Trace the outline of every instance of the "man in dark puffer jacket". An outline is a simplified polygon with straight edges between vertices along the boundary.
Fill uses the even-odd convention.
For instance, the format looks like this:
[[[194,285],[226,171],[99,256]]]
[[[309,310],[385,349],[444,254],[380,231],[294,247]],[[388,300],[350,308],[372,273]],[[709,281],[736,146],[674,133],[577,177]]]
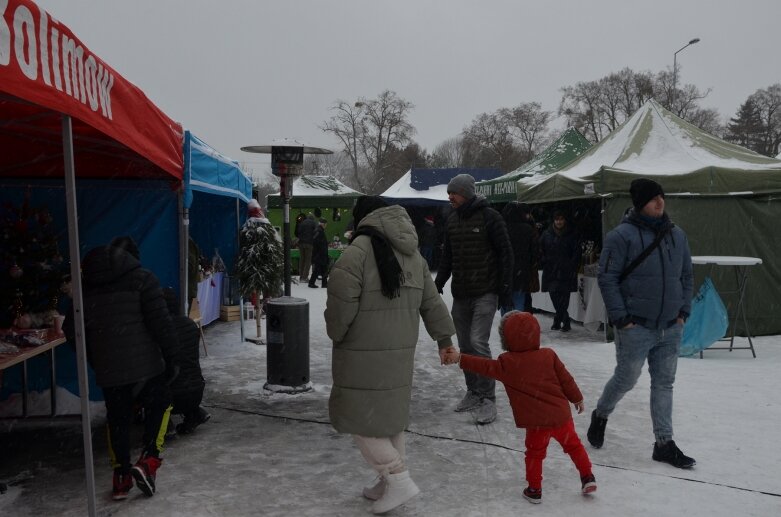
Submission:
[[[117,237],[107,246],[101,246],[88,252],[82,263],[85,336],[89,361],[96,375],[96,382],[103,390],[107,413],[110,456],[114,472],[112,497],[116,500],[126,499],[135,477],[136,484],[148,497],[154,495],[156,472],[161,463],[160,455],[171,409],[168,382],[176,369],[175,358],[178,341],[158,279],[152,272],[141,267],[137,245],[131,237]],[[139,402],[145,410],[145,426],[142,456],[131,469],[130,459],[130,434],[134,402]]]
[[[474,178],[467,174],[458,174],[450,181],[447,188],[449,200],[454,210],[448,215],[443,252],[435,282],[440,294],[452,273],[451,289],[453,297],[451,314],[455,324],[459,347],[462,353],[491,358],[489,339],[494,316],[498,307],[512,307],[512,286],[513,252],[504,221],[499,213],[492,209],[484,197],[476,195]],[[455,408],[457,412],[474,410],[475,421],[479,424],[492,423],[496,419],[495,380],[470,372],[464,372],[468,392]]]
[[[163,292],[179,341],[179,347],[175,362],[180,368],[178,374],[170,386],[173,406],[172,413],[183,415],[184,421],[176,426],[176,434],[191,434],[196,427],[210,419],[210,415],[200,405],[202,400],[205,383],[202,373],[199,360],[199,344],[200,334],[197,324],[189,318],[180,314],[180,309],[175,291],[171,288],[164,288]]]

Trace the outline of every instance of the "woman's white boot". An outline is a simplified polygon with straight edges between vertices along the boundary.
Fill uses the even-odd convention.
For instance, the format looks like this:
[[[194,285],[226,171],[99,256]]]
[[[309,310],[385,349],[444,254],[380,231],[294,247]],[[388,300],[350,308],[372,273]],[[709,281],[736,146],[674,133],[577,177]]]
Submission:
[[[363,496],[370,500],[375,501],[381,498],[385,491],[386,485],[387,484],[385,478],[379,475],[376,482],[373,486],[367,486],[363,488]]]
[[[408,471],[404,471],[396,474],[388,474],[385,479],[386,483],[385,491],[381,498],[375,501],[372,507],[373,514],[380,514],[385,513],[403,504],[419,493],[419,489],[411,478]]]

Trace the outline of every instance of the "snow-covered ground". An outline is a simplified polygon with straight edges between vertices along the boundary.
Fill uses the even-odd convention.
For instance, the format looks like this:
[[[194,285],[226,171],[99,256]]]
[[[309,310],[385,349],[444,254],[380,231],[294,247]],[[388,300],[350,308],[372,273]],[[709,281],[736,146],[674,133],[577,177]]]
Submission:
[[[675,438],[682,450],[697,459],[697,467],[683,471],[651,460],[652,436],[649,409],[649,377],[644,373],[635,389],[626,396],[608,422],[605,446],[598,451],[587,445],[599,487],[592,497],[581,496],[577,471],[555,442],[551,444],[544,468],[543,505],[533,506],[524,500],[523,431],[515,428],[504,390],[497,385],[499,418],[489,426],[476,426],[468,415],[451,410],[464,393],[463,373],[456,367],[440,367],[436,347],[421,328],[415,374],[411,421],[407,434],[408,467],[423,493],[388,515],[405,516],[508,516],[535,513],[553,516],[781,516],[781,454],[777,446],[781,424],[781,400],[776,394],[781,365],[781,339],[776,336],[756,338],[757,359],[747,350],[705,352],[705,358],[680,359],[675,390]],[[266,347],[240,341],[239,322],[215,323],[205,330],[210,354],[201,361],[208,384],[204,402],[213,418],[193,435],[175,438],[167,446],[155,496],[148,500],[135,488],[126,502],[112,502],[109,497],[111,478],[102,428],[95,428],[94,439],[98,515],[279,516],[358,516],[370,514],[370,502],[361,496],[361,488],[375,478],[349,437],[337,434],[328,423],[331,345],[324,332],[325,290],[293,285],[293,294],[310,302],[310,356],[312,392],[297,395],[265,394]],[[42,425],[0,423],[0,480],[9,486],[0,497],[0,516],[86,515],[86,499],[79,423]],[[543,345],[554,348],[578,381],[588,409],[574,419],[584,444],[590,413],[614,365],[614,345],[577,324],[569,334],[549,331],[550,316],[538,315],[543,329]],[[495,329],[491,338],[494,354],[501,352]]]

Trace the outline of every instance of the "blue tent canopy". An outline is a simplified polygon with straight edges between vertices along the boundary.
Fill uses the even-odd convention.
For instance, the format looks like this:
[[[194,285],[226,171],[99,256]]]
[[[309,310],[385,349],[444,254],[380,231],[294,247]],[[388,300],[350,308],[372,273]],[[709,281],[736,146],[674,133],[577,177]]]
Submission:
[[[189,222],[187,230],[199,247],[202,255],[212,258],[217,250],[225,264],[228,275],[233,273],[233,267],[238,250],[239,221],[246,215],[246,205],[252,197],[252,181],[239,167],[237,162],[226,157],[218,152],[189,131],[185,131],[184,150],[184,185],[183,202],[184,208],[189,209]],[[186,242],[181,255],[187,256]],[[189,292],[188,297],[194,294]]]
[[[246,203],[252,198],[252,181],[240,168],[237,162],[222,155],[189,131],[185,131],[184,152],[184,167],[185,188],[184,207],[190,209],[193,199],[193,191],[197,191],[240,199]]]

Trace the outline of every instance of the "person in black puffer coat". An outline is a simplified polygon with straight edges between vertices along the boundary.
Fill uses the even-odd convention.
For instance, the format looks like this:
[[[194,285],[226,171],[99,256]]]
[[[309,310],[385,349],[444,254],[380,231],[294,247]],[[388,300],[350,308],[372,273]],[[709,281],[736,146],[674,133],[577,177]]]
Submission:
[[[321,284],[323,288],[327,287],[328,268],[329,264],[328,245],[328,241],[325,234],[325,230],[327,223],[326,219],[320,218],[318,227],[315,232],[313,240],[312,265],[313,266],[312,273],[309,279],[308,287],[313,288],[317,288],[316,281],[319,275],[323,279]]]
[[[532,280],[536,280],[539,251],[539,242],[537,231],[529,217],[530,211],[528,205],[514,201],[507,204],[502,211],[502,216],[506,223],[508,234],[513,251],[512,309],[520,311],[531,312],[531,306],[527,304],[526,293],[531,293],[534,288]],[[502,308],[502,316],[507,312],[507,308]]]
[[[178,339],[158,280],[152,272],[141,267],[137,244],[129,237],[117,237],[109,245],[95,248],[87,253],[82,263],[85,338],[89,362],[95,373],[97,383],[103,390],[106,408],[111,462],[114,469],[113,499],[117,500],[126,498],[133,482],[148,496],[154,495],[156,472],[161,463],[160,455],[171,409],[168,383],[175,374]],[[130,430],[133,419],[133,406],[136,401],[144,408],[145,424],[142,455],[132,468],[130,461]]]
[[[170,385],[173,407],[172,413],[183,415],[184,421],[175,427],[177,434],[190,434],[201,424],[211,419],[209,413],[200,406],[202,400],[205,384],[199,361],[199,344],[200,334],[197,324],[189,318],[181,314],[174,288],[169,287],[162,290],[179,340],[179,348],[176,357],[176,362],[179,367],[179,373]]]
[[[571,292],[577,291],[577,277],[581,256],[581,248],[579,238],[568,223],[563,211],[555,211],[553,215],[553,223],[543,234],[540,241],[541,257],[541,263],[543,271],[541,291],[549,292],[551,300],[556,312],[551,330],[560,330],[567,333],[571,328],[570,318],[568,311]]]

